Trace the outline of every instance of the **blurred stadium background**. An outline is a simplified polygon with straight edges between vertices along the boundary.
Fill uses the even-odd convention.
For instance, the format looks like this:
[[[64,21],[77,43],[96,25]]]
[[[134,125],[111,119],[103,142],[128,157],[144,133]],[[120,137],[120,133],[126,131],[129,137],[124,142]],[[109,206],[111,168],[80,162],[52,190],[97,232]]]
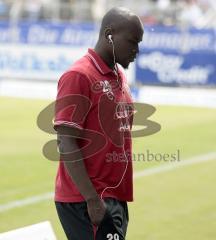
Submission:
[[[163,126],[160,132],[151,136],[133,139],[134,154],[150,152],[156,156],[179,153],[179,161],[166,162],[155,159],[151,161],[134,161],[135,183],[135,202],[129,205],[131,215],[127,239],[166,240],[216,240],[216,195],[215,191],[216,143],[216,0],[127,0],[123,1],[103,0],[0,0],[0,166],[1,177],[0,186],[0,239],[62,240],[66,239],[59,223],[52,200],[57,163],[46,160],[42,153],[42,147],[49,140],[55,138],[37,128],[37,116],[45,107],[55,99],[58,78],[64,70],[85,53],[88,47],[93,47],[97,39],[99,25],[102,17],[107,10],[114,6],[128,7],[139,15],[145,26],[144,40],[140,45],[140,54],[136,61],[126,72],[135,101],[152,104],[158,109],[151,118]],[[43,225],[21,230],[17,229],[46,221]]]

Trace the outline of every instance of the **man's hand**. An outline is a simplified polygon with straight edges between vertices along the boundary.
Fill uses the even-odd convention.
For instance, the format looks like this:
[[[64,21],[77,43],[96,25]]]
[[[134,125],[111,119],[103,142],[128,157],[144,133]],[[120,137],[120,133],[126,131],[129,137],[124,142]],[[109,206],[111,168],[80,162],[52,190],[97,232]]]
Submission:
[[[99,226],[99,225],[103,219],[106,211],[106,206],[103,200],[102,200],[98,197],[97,197],[87,200],[87,208],[90,219],[92,223],[93,224],[97,226]]]

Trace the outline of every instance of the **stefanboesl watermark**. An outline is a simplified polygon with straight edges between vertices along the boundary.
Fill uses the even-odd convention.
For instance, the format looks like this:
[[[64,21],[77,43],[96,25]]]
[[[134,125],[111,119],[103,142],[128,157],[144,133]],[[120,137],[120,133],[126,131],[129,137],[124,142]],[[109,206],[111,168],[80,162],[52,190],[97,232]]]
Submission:
[[[154,162],[152,161],[159,162],[179,162],[181,158],[180,157],[180,150],[178,149],[174,152],[169,153],[153,152],[148,149],[144,152],[140,153],[132,153],[132,155],[129,151],[125,151],[125,153],[119,153],[115,152],[109,153],[106,154],[106,161],[107,163],[116,162],[125,162],[129,160],[129,161],[140,162]]]

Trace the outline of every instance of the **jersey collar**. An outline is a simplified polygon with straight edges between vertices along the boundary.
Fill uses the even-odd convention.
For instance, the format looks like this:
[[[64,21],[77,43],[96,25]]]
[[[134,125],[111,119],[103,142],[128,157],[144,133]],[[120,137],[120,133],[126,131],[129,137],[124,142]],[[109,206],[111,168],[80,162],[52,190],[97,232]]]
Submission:
[[[93,62],[95,66],[98,70],[100,72],[104,75],[109,73],[114,71],[106,65],[106,64],[100,56],[92,49],[88,49],[88,54],[87,54],[88,56]]]

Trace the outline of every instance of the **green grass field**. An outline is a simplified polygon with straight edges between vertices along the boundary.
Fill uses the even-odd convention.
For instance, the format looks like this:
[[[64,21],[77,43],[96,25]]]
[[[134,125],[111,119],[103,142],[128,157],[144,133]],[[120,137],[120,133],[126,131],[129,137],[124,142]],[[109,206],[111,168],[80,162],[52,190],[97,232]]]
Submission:
[[[216,240],[216,193],[215,189],[216,176],[215,172],[216,166],[216,158],[212,161],[208,161],[175,169],[174,170],[137,178],[134,183],[135,193],[135,202],[129,204],[130,220],[127,240]],[[41,150],[45,142],[53,137],[39,130],[36,124],[37,115],[50,102],[39,100],[29,100],[0,97],[0,106],[1,121],[0,128],[0,170],[1,174],[0,189],[0,207],[9,202],[19,200],[53,191],[54,187],[54,181],[57,167],[57,163],[46,160],[42,155]],[[151,117],[162,125],[162,130],[153,136],[133,139],[134,153],[141,153],[148,150],[154,153],[170,154],[180,150],[180,161],[211,152],[216,152],[216,109],[209,109],[201,108],[157,106],[157,112]],[[60,225],[52,199],[0,212],[0,233],[46,220],[51,222],[58,240],[66,240]],[[138,172],[148,168],[156,167],[165,162],[134,162],[134,171]]]

